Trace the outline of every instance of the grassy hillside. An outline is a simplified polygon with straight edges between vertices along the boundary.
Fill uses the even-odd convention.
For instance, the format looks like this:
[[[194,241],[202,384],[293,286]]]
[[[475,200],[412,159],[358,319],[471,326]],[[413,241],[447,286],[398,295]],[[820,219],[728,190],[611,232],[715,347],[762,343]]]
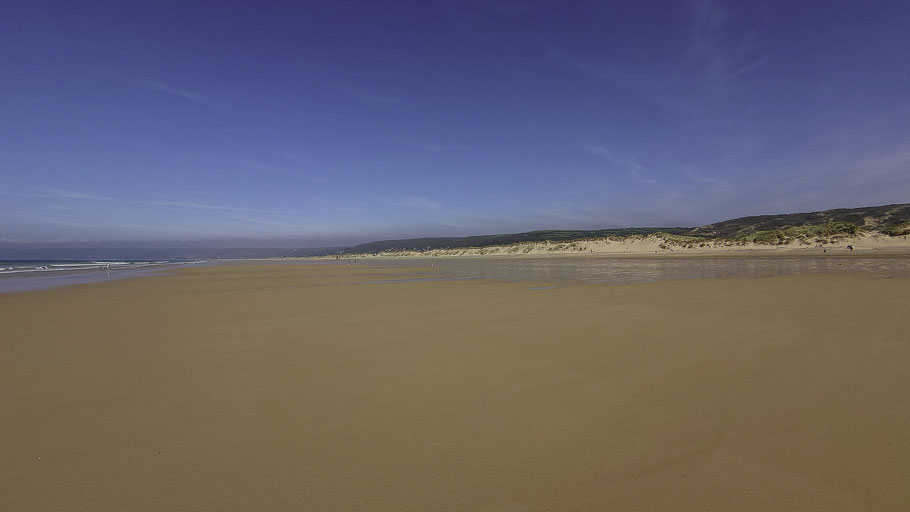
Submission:
[[[588,239],[621,238],[632,236],[647,236],[660,233],[676,244],[696,244],[701,240],[722,240],[736,243],[783,244],[798,241],[805,243],[830,243],[846,237],[867,233],[878,232],[891,236],[910,235],[910,204],[893,204],[881,206],[799,213],[742,217],[693,228],[665,227],[631,228],[595,230],[546,230],[512,234],[502,234],[460,237],[419,238],[370,242],[345,249],[341,253],[354,254],[441,249],[478,248],[533,242],[569,242]]]
[[[512,234],[502,234],[461,237],[437,238],[421,238],[378,241],[362,244],[346,249],[344,253],[375,253],[387,251],[445,249],[507,245],[525,242],[541,242],[545,241],[564,242],[593,238],[622,237],[634,235],[648,235],[660,232],[682,235],[690,231],[690,228],[624,228],[620,229],[588,230],[546,230]]]
[[[737,238],[761,232],[806,228],[812,226],[827,226],[828,231],[838,229],[845,233],[858,230],[884,231],[910,222],[910,204],[893,204],[891,205],[846,209],[835,209],[815,212],[742,217],[695,228],[691,230],[691,235],[713,238]]]

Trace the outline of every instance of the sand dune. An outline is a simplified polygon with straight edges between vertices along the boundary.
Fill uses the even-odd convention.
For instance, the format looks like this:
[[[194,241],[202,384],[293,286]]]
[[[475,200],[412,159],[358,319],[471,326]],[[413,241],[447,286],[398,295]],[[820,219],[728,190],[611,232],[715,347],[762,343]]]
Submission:
[[[910,344],[904,319],[910,299],[910,278],[883,279],[858,274],[674,281],[622,286],[592,285],[533,291],[528,284],[474,280],[375,284],[413,270],[325,265],[253,265],[186,269],[163,276],[0,296],[0,461],[0,510],[904,510],[910,499]]]
[[[910,235],[892,236],[875,233],[843,238],[831,243],[807,243],[799,241],[776,245],[761,244],[731,240],[709,239],[694,242],[663,234],[591,239],[568,242],[531,242],[473,248],[437,249],[423,251],[405,250],[366,254],[347,254],[345,258],[367,259],[378,258],[408,258],[482,256],[516,257],[539,256],[596,255],[627,255],[640,256],[657,254],[661,256],[672,255],[765,255],[784,254],[788,255],[887,254],[910,255]],[[324,256],[320,259],[330,259],[336,256]]]

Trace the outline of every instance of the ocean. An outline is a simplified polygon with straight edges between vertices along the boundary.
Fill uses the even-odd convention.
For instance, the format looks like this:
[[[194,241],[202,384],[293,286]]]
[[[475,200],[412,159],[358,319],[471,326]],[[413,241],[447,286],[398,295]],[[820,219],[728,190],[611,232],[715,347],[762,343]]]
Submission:
[[[42,290],[63,286],[107,281],[153,274],[171,265],[207,264],[207,261],[161,260],[150,261],[122,260],[0,260],[0,294],[16,292]]]
[[[82,260],[0,260],[0,274],[20,274],[40,272],[54,272],[100,270],[118,270],[143,267],[151,265],[161,265],[184,262],[171,260],[157,261],[104,261]]]

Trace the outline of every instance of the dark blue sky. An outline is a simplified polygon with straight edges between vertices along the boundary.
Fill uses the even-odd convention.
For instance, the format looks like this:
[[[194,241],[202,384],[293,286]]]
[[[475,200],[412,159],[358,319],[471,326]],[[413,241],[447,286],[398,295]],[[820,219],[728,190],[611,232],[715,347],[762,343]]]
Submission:
[[[542,2],[509,0],[265,2],[49,2],[4,0],[0,20],[0,242],[254,238],[300,245],[320,245],[401,236],[476,234],[534,229],[700,224],[737,216],[910,201],[910,2]]]

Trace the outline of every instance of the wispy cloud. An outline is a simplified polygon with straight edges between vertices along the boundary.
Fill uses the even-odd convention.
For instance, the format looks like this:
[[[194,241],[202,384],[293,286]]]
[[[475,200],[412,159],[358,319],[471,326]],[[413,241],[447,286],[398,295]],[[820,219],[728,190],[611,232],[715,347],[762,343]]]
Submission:
[[[406,198],[401,198],[393,202],[395,205],[407,208],[430,210],[440,209],[442,205],[440,202],[423,197],[404,197]]]
[[[683,176],[694,184],[694,187],[701,192],[708,194],[709,197],[715,200],[729,197],[737,191],[730,178],[721,178],[706,174],[703,172],[690,167],[683,171]]]
[[[643,183],[652,184],[656,184],[661,183],[657,180],[646,176],[647,170],[634,157],[624,158],[616,155],[608,148],[602,145],[585,146],[585,150],[590,153],[601,157],[613,165],[622,169],[626,172],[629,177]]]
[[[18,193],[0,192],[0,196],[42,199],[59,199],[98,202],[122,203],[126,204],[213,211],[266,215],[271,216],[302,215],[306,212],[297,211],[241,207],[185,200],[139,200],[106,196],[76,191],[53,189],[37,189],[32,191]]]
[[[535,0],[437,0],[437,4],[443,14],[448,20],[455,31],[464,39],[474,44],[481,44],[501,38],[501,32],[497,30],[490,30],[485,23],[478,21],[499,18],[509,20],[523,16],[540,8],[542,4]]]
[[[717,183],[718,179],[708,176],[704,175],[699,172],[689,169],[690,170],[685,170],[683,174],[686,178],[695,183],[704,185]]]
[[[232,213],[230,212],[225,214],[229,219],[265,226],[290,229],[301,229],[305,227],[313,227],[309,225],[309,223],[277,220],[252,216],[239,213]]]
[[[715,88],[722,88],[729,82],[763,65],[770,60],[770,56],[762,51],[762,46],[755,38],[752,31],[735,31],[730,28],[735,18],[721,2],[714,0],[697,0],[690,3],[689,16],[689,35],[686,50],[687,57],[686,68],[694,75]]]
[[[146,87],[159,92],[209,106],[219,107],[223,107],[223,104],[206,95],[187,90],[174,87],[155,81],[147,81],[143,83]]]
[[[536,218],[535,222],[542,226],[558,229],[570,226],[575,229],[600,228],[611,226],[616,227],[629,226],[633,224],[628,218],[616,216],[604,210],[602,206],[571,204],[563,204],[557,203],[529,210],[529,214]]]
[[[711,58],[717,55],[719,47],[723,45],[725,37],[725,26],[730,18],[729,14],[722,4],[713,0],[696,0],[689,3],[689,42],[686,49],[688,62],[694,62],[707,58]]]
[[[724,81],[731,81],[754,70],[755,69],[760,67],[770,61],[771,59],[769,55],[763,55],[749,62],[744,63],[738,68],[728,72],[724,77],[723,75]]]
[[[731,217],[749,215],[818,210],[834,207],[855,207],[904,202],[910,193],[910,144],[896,144],[892,146],[858,153],[848,152],[837,154],[833,151],[821,156],[813,155],[752,164],[735,172],[726,167],[686,168],[681,171],[689,184],[673,189],[677,197],[668,199],[664,204],[673,204],[673,211],[684,212],[688,209],[707,221],[711,215],[718,221],[718,211],[723,211],[722,216]]]
[[[637,163],[634,159],[626,159],[618,157],[609,149],[602,145],[597,145],[595,146],[588,146],[584,149],[591,153],[602,157],[613,164],[624,169],[633,177],[639,177],[643,169],[641,165]]]
[[[430,151],[438,152],[459,151],[465,151],[474,149],[472,147],[460,144],[435,144],[429,145],[426,149]]]
[[[402,105],[412,103],[411,101],[401,98],[382,94],[364,89],[348,86],[341,89],[342,93],[363,104],[374,106],[387,106]]]
[[[399,197],[375,196],[371,198],[370,205],[374,208],[387,209],[385,208],[402,209],[429,210],[437,210],[443,207],[442,203],[436,200],[421,196],[407,196]]]
[[[228,206],[187,201],[138,201],[135,203],[155,206],[159,206],[194,209],[233,212],[257,213],[264,214],[286,214],[291,212],[277,210],[261,209]]]
[[[289,157],[287,153],[281,154],[285,159],[290,160],[295,163],[292,165],[278,165],[239,158],[209,158],[209,160],[235,167],[261,172],[284,174],[302,178],[312,183],[324,183],[325,179],[320,176],[303,169],[299,166],[304,165],[308,167],[314,166],[308,162],[304,163],[302,159]]]
[[[104,201],[111,201],[116,199],[109,197],[75,191],[62,190],[58,189],[36,189],[30,192],[0,192],[0,195],[10,197],[34,198],[51,199],[70,199],[81,200]]]
[[[580,58],[566,53],[551,46],[547,51],[547,57],[558,64],[575,70],[597,80],[603,81],[644,102],[664,110],[689,114],[695,113],[700,107],[697,103],[683,97],[680,93],[680,76],[669,76],[653,77],[646,74],[620,69],[608,63]]]
[[[129,232],[164,233],[176,230],[194,238],[209,236],[266,233],[288,236],[326,231],[323,213],[326,207],[311,205],[309,200],[301,210],[256,208],[230,205],[186,199],[134,199],[104,196],[76,191],[44,191],[34,190],[20,193],[0,192],[0,196],[26,198],[41,205],[40,214],[27,216],[29,220],[40,224],[72,228],[73,233],[83,230],[121,230]],[[168,219],[181,219],[178,225],[151,221],[137,225],[131,218],[155,219],[163,216]],[[212,231],[212,226],[225,223],[230,226],[225,232],[222,227]],[[336,227],[344,225],[344,219],[336,219],[332,225]],[[421,205],[420,199],[414,199],[414,207]]]
[[[538,2],[527,0],[459,0],[452,2],[445,2],[452,4],[460,4],[478,10],[508,16],[521,15],[535,10],[539,8]]]
[[[550,45],[546,50],[546,56],[552,61],[615,87],[644,102],[668,111],[690,115],[700,114],[717,96],[725,94],[736,79],[745,76],[771,61],[767,48],[748,27],[734,29],[737,20],[721,3],[711,0],[697,0],[690,3],[687,16],[681,20],[684,37],[677,42],[685,49],[681,54],[667,52],[664,65],[635,68],[600,56],[578,55]]]

